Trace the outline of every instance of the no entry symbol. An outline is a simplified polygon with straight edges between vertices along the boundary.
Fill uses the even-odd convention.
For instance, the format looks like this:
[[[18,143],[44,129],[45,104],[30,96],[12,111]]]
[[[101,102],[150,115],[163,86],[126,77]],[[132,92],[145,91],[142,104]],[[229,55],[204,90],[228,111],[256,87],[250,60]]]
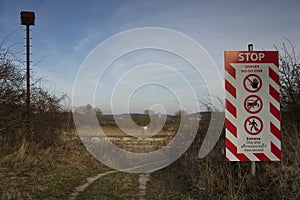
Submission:
[[[260,133],[262,131],[263,127],[263,123],[261,119],[255,116],[251,116],[246,119],[244,123],[244,127],[247,133],[249,133],[251,135],[256,135]]]
[[[254,114],[255,114],[261,111],[263,104],[262,100],[259,96],[255,95],[251,95],[247,97],[244,102],[244,108],[245,108],[247,112]]]
[[[260,77],[258,75],[254,74],[250,74],[248,75],[244,78],[244,79],[243,83],[244,87],[248,92],[253,92],[251,93],[259,91],[262,85],[262,81]]]

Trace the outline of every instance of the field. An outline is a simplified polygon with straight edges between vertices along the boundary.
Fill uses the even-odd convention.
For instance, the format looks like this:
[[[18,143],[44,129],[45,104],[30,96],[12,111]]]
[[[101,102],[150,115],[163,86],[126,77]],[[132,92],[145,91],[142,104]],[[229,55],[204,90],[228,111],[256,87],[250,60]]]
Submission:
[[[0,199],[64,199],[79,185],[84,183],[89,176],[108,170],[109,169],[101,164],[88,153],[84,147],[80,146],[78,142],[73,141],[73,142],[68,141],[58,146],[54,146],[45,148],[37,144],[27,142],[23,140],[22,143],[15,147],[5,144],[1,146],[0,157]]]
[[[300,153],[299,149],[300,143],[299,134],[295,128],[283,126],[282,133],[282,154],[283,158],[282,162],[256,163],[256,176],[251,175],[251,163],[226,163],[224,151],[225,143],[223,134],[211,153],[203,159],[197,159],[197,153],[205,132],[206,121],[202,121],[201,128],[195,140],[189,149],[183,156],[170,166],[151,174],[146,189],[145,199],[269,199],[300,199]],[[68,131],[61,139],[59,144],[46,147],[42,145],[24,140],[15,145],[1,144],[0,159],[0,199],[65,199],[73,192],[75,188],[85,183],[87,178],[103,172],[111,170],[92,157],[84,147],[74,131]],[[122,172],[118,172],[103,177],[88,187],[84,192],[80,194],[78,199],[139,199],[138,180],[138,174],[130,174]],[[127,136],[118,128],[104,127],[104,131],[113,142],[126,150],[136,152],[143,152],[152,151],[167,144],[173,136],[173,132],[163,131],[152,140],[138,139],[131,139],[121,140]]]
[[[94,158],[86,149],[81,142],[74,129],[65,134],[59,144],[46,147],[42,145],[24,140],[16,144],[1,144],[0,159],[0,199],[65,199],[73,192],[76,187],[85,183],[87,178],[103,172],[111,170],[111,169],[103,165]],[[145,152],[152,151],[153,149],[165,144],[167,140],[171,137],[171,133],[167,132],[161,133],[153,141],[147,141],[140,139],[135,140],[131,139],[122,140],[126,134],[116,128],[104,128],[110,139],[119,146],[133,152]],[[104,184],[103,189],[107,192],[108,186],[113,187],[119,190],[118,179],[123,176],[125,182],[133,177],[138,177],[127,173],[120,173],[116,175],[111,175],[94,185],[79,197],[85,199],[90,199],[93,195],[93,189],[99,184]],[[129,185],[131,190],[133,190],[133,199],[138,198],[138,185],[137,178],[134,187]],[[125,194],[128,190],[120,191],[111,191],[117,195],[127,197],[131,194]],[[108,181],[113,184],[107,185]],[[167,138],[166,141],[161,138]]]

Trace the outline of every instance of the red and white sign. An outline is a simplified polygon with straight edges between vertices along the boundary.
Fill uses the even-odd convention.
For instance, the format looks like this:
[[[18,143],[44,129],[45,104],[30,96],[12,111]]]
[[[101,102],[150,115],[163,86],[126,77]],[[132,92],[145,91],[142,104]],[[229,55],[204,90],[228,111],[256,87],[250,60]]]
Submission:
[[[226,161],[281,161],[280,121],[280,106],[279,77],[278,73],[279,69],[278,56],[278,51],[225,51],[225,79],[226,101],[225,124],[226,122]]]
[[[246,111],[250,113],[255,114],[261,111],[263,104],[262,100],[259,96],[255,95],[251,95],[247,97],[244,102],[244,107]]]

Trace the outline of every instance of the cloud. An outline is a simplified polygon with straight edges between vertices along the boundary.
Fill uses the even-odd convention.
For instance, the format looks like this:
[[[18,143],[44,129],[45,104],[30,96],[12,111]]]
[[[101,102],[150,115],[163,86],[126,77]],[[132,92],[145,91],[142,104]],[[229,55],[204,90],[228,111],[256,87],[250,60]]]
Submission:
[[[75,53],[86,50],[87,49],[92,45],[94,45],[99,37],[99,34],[97,34],[94,32],[90,32],[88,35],[80,39],[80,40],[73,48],[73,49],[75,52]]]

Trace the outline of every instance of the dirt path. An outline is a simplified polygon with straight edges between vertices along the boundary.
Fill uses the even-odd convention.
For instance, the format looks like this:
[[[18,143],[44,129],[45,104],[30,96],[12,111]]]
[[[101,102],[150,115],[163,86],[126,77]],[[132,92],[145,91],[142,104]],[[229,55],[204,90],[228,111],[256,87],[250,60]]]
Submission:
[[[118,171],[110,171],[102,173],[101,173],[95,176],[87,178],[87,182],[84,184],[80,186],[76,187],[73,193],[69,195],[67,199],[70,200],[76,200],[76,199],[79,195],[79,193],[83,191],[89,186],[94,183],[94,182],[100,178],[109,174],[117,172]]]
[[[140,200],[145,200],[146,193],[147,183],[149,181],[150,177],[150,173],[142,173],[141,175],[140,173],[139,182],[139,194]]]
[[[76,200],[80,193],[81,192],[82,192],[88,187],[100,178],[113,173],[118,172],[116,171],[110,171],[102,173],[101,173],[95,176],[88,178],[86,183],[80,186],[76,187],[73,193],[69,195],[67,199],[70,200]],[[138,181],[139,183],[139,200],[145,200],[147,184],[150,178],[150,173],[141,173]]]

